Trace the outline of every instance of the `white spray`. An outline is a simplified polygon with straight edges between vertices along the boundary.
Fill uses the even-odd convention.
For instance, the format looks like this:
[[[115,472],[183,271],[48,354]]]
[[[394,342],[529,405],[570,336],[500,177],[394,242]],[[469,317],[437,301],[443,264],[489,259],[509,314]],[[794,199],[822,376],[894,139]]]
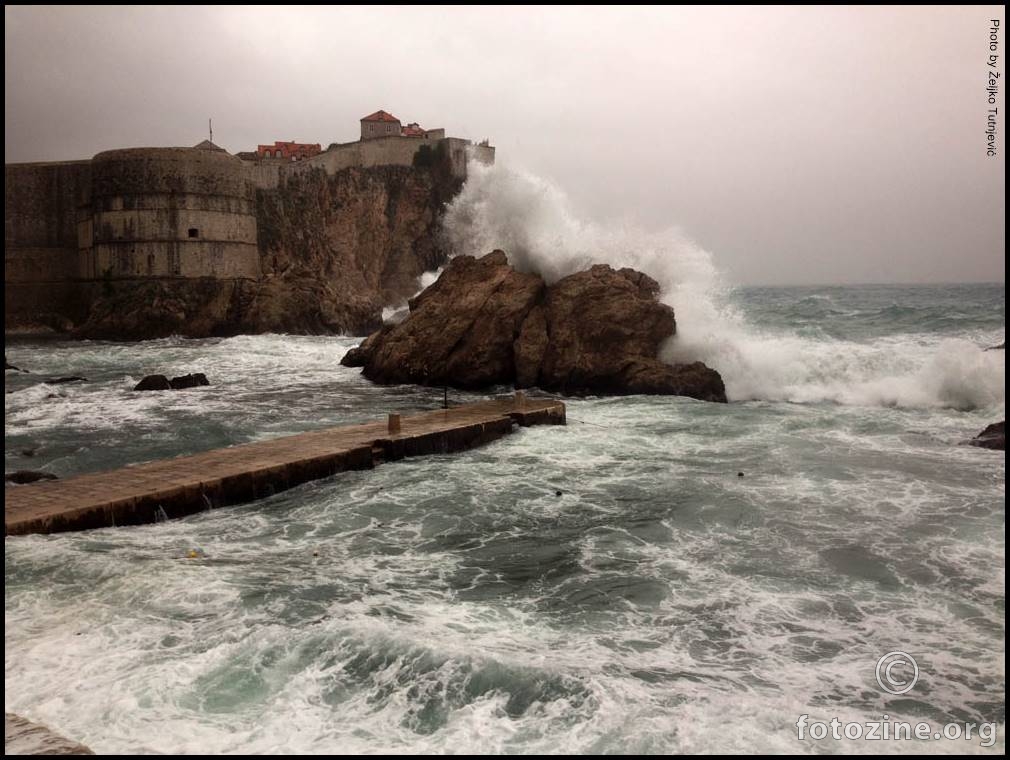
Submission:
[[[813,338],[780,332],[762,332],[749,323],[729,299],[732,291],[713,261],[712,255],[675,228],[659,232],[647,232],[629,223],[605,226],[578,218],[562,190],[543,178],[504,166],[486,167],[472,162],[464,189],[447,208],[443,227],[453,254],[482,255],[496,248],[504,249],[514,267],[542,275],[548,283],[597,263],[631,267],[647,273],[660,283],[663,301],[676,309],[678,333],[663,351],[663,359],[673,362],[700,360],[721,371],[731,400],[762,399],[801,402],[831,401],[859,405],[942,406],[966,409],[1003,405],[1005,371],[1001,352],[985,353],[968,340],[909,340],[909,336],[870,343]]]

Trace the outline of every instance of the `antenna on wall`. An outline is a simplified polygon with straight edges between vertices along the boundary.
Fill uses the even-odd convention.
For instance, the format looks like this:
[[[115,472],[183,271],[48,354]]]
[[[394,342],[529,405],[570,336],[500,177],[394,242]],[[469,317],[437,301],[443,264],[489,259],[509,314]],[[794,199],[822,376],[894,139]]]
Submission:
[[[209,140],[212,144],[213,142],[213,136],[212,119],[208,119],[209,135]]]

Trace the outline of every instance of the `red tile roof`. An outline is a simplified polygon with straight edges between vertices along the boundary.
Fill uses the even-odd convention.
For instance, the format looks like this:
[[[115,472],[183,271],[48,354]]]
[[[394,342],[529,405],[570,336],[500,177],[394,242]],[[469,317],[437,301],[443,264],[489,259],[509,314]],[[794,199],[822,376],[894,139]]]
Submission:
[[[397,118],[391,114],[383,110],[379,110],[374,113],[362,118],[361,121],[395,122],[400,122]]]
[[[401,129],[401,135],[408,137],[425,137],[425,131],[416,123],[411,123]]]
[[[284,158],[288,158],[295,156],[303,158],[312,156],[321,152],[321,146],[318,144],[304,144],[295,142],[279,141],[275,141],[274,145],[259,145],[256,152],[261,156],[268,155],[274,158],[279,151]]]

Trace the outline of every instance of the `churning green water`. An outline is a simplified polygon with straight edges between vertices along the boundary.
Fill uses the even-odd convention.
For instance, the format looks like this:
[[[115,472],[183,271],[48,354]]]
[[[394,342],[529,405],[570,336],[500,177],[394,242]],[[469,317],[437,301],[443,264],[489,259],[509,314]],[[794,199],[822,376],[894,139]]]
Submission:
[[[981,349],[1005,340],[1004,287],[1000,286],[775,288],[736,290],[729,301],[750,332],[725,338],[707,360],[725,375],[732,403],[719,406],[678,398],[569,399],[569,426],[528,429],[476,451],[406,461],[322,480],[261,501],[143,527],[5,540],[5,706],[102,752],[556,752],[1003,752],[1003,730],[992,750],[961,741],[797,741],[795,722],[802,713],[814,720],[1005,721],[1005,455],[958,444],[1005,415],[1004,352]],[[337,362],[355,338],[268,336],[133,343],[7,342],[8,359],[34,374],[6,373],[5,469],[47,469],[62,476],[440,405],[441,390],[374,386]],[[894,649],[912,654],[921,670],[916,688],[899,697],[881,691],[873,673],[878,658]],[[135,395],[129,389],[144,374],[205,371],[213,385],[186,392]],[[88,383],[46,386],[41,376],[87,376]]]

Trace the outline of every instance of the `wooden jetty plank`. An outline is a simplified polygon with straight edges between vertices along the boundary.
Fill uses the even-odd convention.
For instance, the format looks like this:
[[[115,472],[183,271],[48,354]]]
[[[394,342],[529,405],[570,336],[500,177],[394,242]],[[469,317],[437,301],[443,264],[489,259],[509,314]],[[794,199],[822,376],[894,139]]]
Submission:
[[[374,422],[321,430],[229,447],[176,458],[135,464],[117,470],[85,474],[65,479],[5,488],[5,535],[44,533],[154,522],[216,507],[246,502],[346,470],[371,468],[381,463],[411,456],[458,451],[487,443],[511,432],[514,425],[565,424],[565,404],[551,399],[527,399],[520,391],[513,397],[426,412],[398,418],[399,432],[390,433],[396,423]]]

